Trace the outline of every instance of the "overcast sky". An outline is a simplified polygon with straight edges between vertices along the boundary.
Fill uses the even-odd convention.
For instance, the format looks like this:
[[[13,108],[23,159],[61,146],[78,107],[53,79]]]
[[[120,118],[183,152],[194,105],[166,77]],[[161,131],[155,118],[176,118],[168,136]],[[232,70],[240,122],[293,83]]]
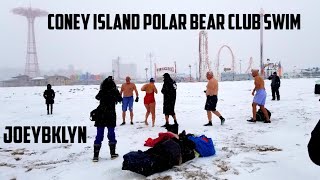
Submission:
[[[36,19],[35,27],[38,56],[40,70],[48,70],[66,68],[72,64],[75,68],[95,73],[111,71],[111,61],[120,55],[122,63],[137,63],[141,76],[143,76],[145,67],[149,67],[147,56],[151,51],[154,55],[154,61],[159,65],[173,65],[173,61],[177,62],[178,72],[189,72],[188,64],[193,66],[198,59],[198,47],[199,31],[194,30],[188,31],[133,31],[129,30],[123,31],[97,31],[91,30],[69,31],[47,30],[48,21],[46,17]],[[301,13],[301,30],[288,31],[284,30],[264,31],[264,53],[265,61],[268,57],[272,61],[281,61],[285,70],[290,70],[295,66],[306,67],[320,66],[319,26],[319,15],[317,11],[320,6],[319,1],[315,0],[302,1],[298,0],[270,0],[266,1],[242,0],[197,0],[163,0],[159,1],[141,0],[118,0],[114,1],[96,0],[74,0],[62,1],[40,0],[31,0],[32,7],[42,9],[54,14],[61,13],[88,13],[93,14],[104,13],[151,13],[182,14],[199,13],[212,14],[221,13],[225,14],[236,13],[242,14],[247,13],[259,13],[261,7],[267,13]],[[1,44],[0,50],[1,68],[10,67],[24,68],[26,54],[27,30],[26,19],[11,12],[12,8],[29,6],[29,0],[0,0],[0,36]],[[239,60],[242,60],[242,72],[247,68],[250,56],[254,58],[254,67],[259,67],[259,48],[260,34],[258,30],[243,31],[220,30],[209,30],[208,34],[209,38],[209,59],[214,62],[217,58],[217,52],[222,45],[227,45],[231,47],[236,59],[236,67],[239,71]],[[221,53],[220,69],[231,65],[231,56],[226,48]]]

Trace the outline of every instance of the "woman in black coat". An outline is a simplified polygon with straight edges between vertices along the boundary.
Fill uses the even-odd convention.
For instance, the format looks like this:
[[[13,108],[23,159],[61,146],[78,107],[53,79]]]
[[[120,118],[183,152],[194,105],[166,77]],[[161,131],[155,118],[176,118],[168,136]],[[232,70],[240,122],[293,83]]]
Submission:
[[[97,127],[97,133],[96,138],[94,142],[94,154],[93,161],[98,161],[99,153],[101,146],[101,144],[104,138],[104,132],[106,126],[108,130],[108,134],[107,136],[109,140],[109,144],[111,157],[112,159],[118,157],[118,154],[115,153],[116,144],[117,142],[115,138],[115,134],[114,129],[116,125],[116,113],[115,106],[117,102],[121,102],[122,100],[121,96],[112,77],[109,76],[109,77],[102,82],[99,93],[96,95],[96,99],[100,101],[100,103],[97,109],[98,109],[99,117],[95,122],[95,127]]]
[[[161,91],[163,95],[164,98],[163,103],[163,114],[165,114],[165,116],[166,124],[162,127],[167,127],[165,126],[169,125],[169,118],[170,114],[173,118],[175,124],[178,124],[177,121],[174,109],[175,109],[176,95],[176,91],[177,87],[176,82],[172,79],[168,73],[166,73],[163,75],[164,79],[164,83]]]
[[[54,101],[55,95],[55,93],[53,89],[52,88],[51,84],[47,84],[47,89],[44,91],[43,96],[45,98],[47,107],[47,113],[49,116],[49,107],[50,105],[51,113],[52,115]]]

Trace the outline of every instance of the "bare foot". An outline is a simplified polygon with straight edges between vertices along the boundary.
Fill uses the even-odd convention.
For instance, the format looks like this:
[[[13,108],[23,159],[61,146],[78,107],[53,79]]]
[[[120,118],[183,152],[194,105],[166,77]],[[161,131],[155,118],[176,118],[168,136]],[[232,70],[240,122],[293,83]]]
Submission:
[[[145,121],[145,125],[149,125],[147,121]]]
[[[152,128],[153,127],[156,125],[152,124]]]

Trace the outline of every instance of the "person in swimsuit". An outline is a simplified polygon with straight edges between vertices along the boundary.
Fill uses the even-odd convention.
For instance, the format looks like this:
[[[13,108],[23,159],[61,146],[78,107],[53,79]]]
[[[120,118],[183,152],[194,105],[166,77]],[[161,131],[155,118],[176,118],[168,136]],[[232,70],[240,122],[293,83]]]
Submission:
[[[154,127],[155,123],[155,106],[156,104],[154,94],[155,93],[157,94],[158,92],[156,86],[154,85],[154,81],[155,82],[153,78],[151,78],[149,83],[142,86],[141,91],[145,91],[146,93],[145,97],[144,98],[144,104],[146,108],[147,111],[145,117],[145,124],[148,125],[148,124],[147,120],[150,113],[151,113],[152,117],[152,127]]]
[[[252,119],[246,121],[252,122],[256,122],[256,106],[259,105],[262,111],[266,118],[267,119],[263,122],[265,123],[269,123],[272,121],[270,121],[268,113],[264,106],[265,106],[266,98],[267,94],[265,89],[264,82],[263,78],[258,74],[259,72],[259,70],[252,70],[252,76],[254,77],[254,81],[255,87],[252,92],[252,94],[254,97],[252,105],[252,111],[253,117]]]

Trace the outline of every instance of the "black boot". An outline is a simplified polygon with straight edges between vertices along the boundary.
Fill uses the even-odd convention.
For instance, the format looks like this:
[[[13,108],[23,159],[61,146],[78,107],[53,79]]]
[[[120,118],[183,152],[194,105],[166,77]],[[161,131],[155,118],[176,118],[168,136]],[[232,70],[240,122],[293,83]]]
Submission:
[[[166,122],[163,126],[160,127],[166,127],[170,124]]]
[[[93,162],[98,162],[99,158],[99,154],[101,146],[102,145],[96,144],[94,144],[94,153]]]
[[[115,153],[116,145],[117,144],[109,144],[110,150],[111,159],[114,159],[118,157],[119,155]]]
[[[208,123],[203,126],[212,126],[212,122],[210,120]]]

